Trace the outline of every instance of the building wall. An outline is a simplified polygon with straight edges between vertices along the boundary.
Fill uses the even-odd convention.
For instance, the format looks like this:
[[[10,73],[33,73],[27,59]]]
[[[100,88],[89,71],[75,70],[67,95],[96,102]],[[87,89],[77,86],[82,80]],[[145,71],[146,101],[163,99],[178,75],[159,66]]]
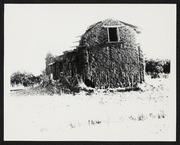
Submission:
[[[143,63],[142,54],[141,54],[136,50],[138,49],[130,48],[126,48],[119,44],[108,44],[100,46],[81,49],[80,48],[81,53],[79,53],[79,58],[81,58],[83,62],[80,62],[82,68],[80,74],[82,75],[83,81],[92,84],[97,87],[101,88],[112,87],[128,87],[135,86],[139,83],[143,81],[144,76],[143,75]]]

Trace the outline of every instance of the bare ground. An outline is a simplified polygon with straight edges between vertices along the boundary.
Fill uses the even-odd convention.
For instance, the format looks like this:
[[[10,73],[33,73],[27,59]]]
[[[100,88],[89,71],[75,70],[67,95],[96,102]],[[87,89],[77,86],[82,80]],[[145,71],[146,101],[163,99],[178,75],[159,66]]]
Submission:
[[[87,94],[87,92],[81,92],[75,95],[70,94],[54,95],[48,95],[39,87],[33,87],[17,91],[11,91],[11,96],[5,99],[6,103],[5,108],[6,113],[5,120],[5,139],[10,140],[88,140],[127,140],[131,141],[144,140],[175,140],[175,133],[171,126],[172,120],[171,115],[171,97],[169,91],[169,79],[148,79],[146,84],[140,86],[141,90],[137,91],[123,92],[119,92],[116,90],[111,91],[97,90],[91,94]]]

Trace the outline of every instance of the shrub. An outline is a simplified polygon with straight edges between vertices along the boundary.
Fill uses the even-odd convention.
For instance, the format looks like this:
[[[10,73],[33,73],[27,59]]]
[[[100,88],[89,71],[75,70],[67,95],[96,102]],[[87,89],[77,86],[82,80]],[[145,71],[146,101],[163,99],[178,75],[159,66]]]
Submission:
[[[168,74],[170,73],[170,60],[160,60],[156,59],[156,60],[151,59],[149,60],[145,60],[145,68],[146,74],[151,75],[151,78],[159,78],[160,76],[159,74],[163,73]]]
[[[15,72],[11,75],[10,80],[10,82],[12,86],[16,85],[20,85],[20,84],[24,86],[25,87],[33,85],[40,82],[40,78],[39,77],[35,77],[34,75],[30,73],[24,72],[23,73],[19,71],[18,71],[16,72]]]

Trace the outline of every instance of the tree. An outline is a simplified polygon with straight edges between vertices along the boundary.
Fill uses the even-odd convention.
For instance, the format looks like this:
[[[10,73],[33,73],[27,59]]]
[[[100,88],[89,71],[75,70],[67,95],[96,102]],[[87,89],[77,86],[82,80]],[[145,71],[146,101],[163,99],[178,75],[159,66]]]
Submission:
[[[33,75],[32,73],[24,72],[16,71],[18,72],[15,72],[11,75],[10,80],[10,82],[12,86],[21,84],[26,87],[31,85],[35,85],[33,84],[38,83],[38,78]]]

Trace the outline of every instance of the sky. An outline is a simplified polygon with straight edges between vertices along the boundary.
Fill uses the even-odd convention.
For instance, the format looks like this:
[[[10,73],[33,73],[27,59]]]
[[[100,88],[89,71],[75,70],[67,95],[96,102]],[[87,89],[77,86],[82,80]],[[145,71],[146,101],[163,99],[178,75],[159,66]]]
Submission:
[[[4,23],[4,51],[5,55],[4,60],[6,72],[12,73],[19,70],[33,73],[35,75],[39,75],[45,67],[45,58],[47,53],[50,52],[54,55],[61,55],[63,51],[74,49],[74,47],[79,45],[75,42],[80,40],[80,36],[84,33],[89,26],[99,21],[111,18],[126,22],[141,27],[142,33],[138,38],[141,43],[144,54],[146,58],[172,59],[175,57],[176,49],[176,4],[5,4]]]

